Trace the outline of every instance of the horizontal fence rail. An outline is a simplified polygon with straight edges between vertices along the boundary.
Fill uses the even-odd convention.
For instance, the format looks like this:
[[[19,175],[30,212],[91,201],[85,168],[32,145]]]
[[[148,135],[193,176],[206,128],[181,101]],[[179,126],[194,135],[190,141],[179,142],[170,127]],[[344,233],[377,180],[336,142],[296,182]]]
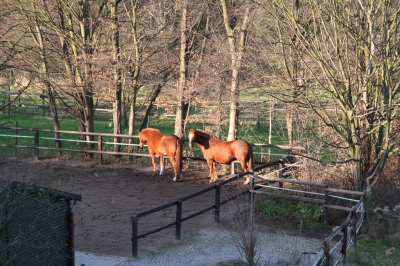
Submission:
[[[250,193],[264,195],[271,197],[279,197],[311,202],[319,204],[324,207],[324,222],[328,224],[328,209],[335,209],[349,212],[347,219],[328,236],[323,243],[324,247],[317,253],[313,261],[312,266],[328,266],[337,265],[345,260],[347,250],[351,247],[355,248],[357,235],[365,219],[365,213],[364,204],[365,192],[344,190],[340,189],[330,188],[325,184],[278,178],[272,178],[267,175],[263,176],[252,174],[253,179],[261,180],[261,183],[251,182],[251,186]],[[289,188],[284,188],[282,183],[288,183],[320,188],[324,191],[322,193],[311,191],[300,190]],[[355,205],[348,207],[337,205],[329,204],[330,198],[346,201],[351,203],[355,203]],[[266,188],[277,192],[256,191],[255,188]],[[358,197],[358,199],[356,199],[332,194],[348,195]],[[279,187],[268,185],[271,183],[279,183]],[[302,194],[302,196],[292,195],[297,193]],[[339,236],[339,240],[333,240]],[[308,194],[313,197],[307,197]],[[293,193],[291,194],[284,194],[286,193]]]
[[[107,145],[130,146],[134,148],[138,148],[140,144],[130,143],[127,140],[138,139],[138,135],[111,134],[109,133],[84,132],[76,131],[56,130],[32,128],[25,128],[17,126],[0,126],[0,129],[13,130],[16,134],[2,134],[0,130],[0,138],[9,138],[14,139],[14,143],[0,143],[0,147],[13,147],[17,150],[21,148],[34,150],[34,158],[39,161],[40,155],[40,150],[46,151],[69,152],[92,154],[97,154],[98,158],[98,164],[103,165],[103,155],[129,156],[132,157],[151,157],[148,153],[129,152],[119,151],[113,151],[105,150],[104,146]],[[57,141],[69,143],[81,143],[92,144],[94,148],[90,149],[64,148],[53,147],[48,142],[47,145],[42,144],[42,141]],[[277,148],[281,150],[289,150],[293,148],[297,150],[302,148],[281,145],[261,144],[251,144],[256,147],[270,147]],[[254,155],[258,155],[261,158],[271,158],[271,156],[285,157],[287,154],[272,153],[266,152],[253,152]],[[77,139],[62,138],[57,138],[45,136],[40,136],[44,134],[57,134],[73,135],[77,136]],[[198,160],[205,161],[204,158],[193,156],[184,156],[184,159],[191,160]],[[124,140],[119,142],[105,141],[106,138],[110,138]],[[25,139],[32,140],[28,143],[20,143],[19,139]],[[234,166],[237,161],[231,163],[231,173],[234,174]],[[79,137],[84,138],[89,137],[97,138],[97,140],[78,139]],[[258,161],[254,160],[254,164],[266,164],[262,160]],[[31,133],[24,135],[20,133],[25,131]],[[193,148],[191,150],[200,152],[200,149]],[[181,139],[185,142],[189,141],[186,137]],[[168,160],[167,155],[163,160]],[[97,146],[97,149],[93,149]]]
[[[179,240],[181,236],[181,226],[182,222],[189,220],[214,209],[214,221],[219,224],[220,212],[220,207],[225,204],[239,197],[249,193],[249,189],[235,195],[231,196],[223,201],[220,200],[220,192],[222,186],[231,182],[239,179],[250,172],[245,172],[237,175],[211,187],[202,190],[185,197],[164,205],[136,214],[131,217],[132,227],[132,257],[138,257],[138,240],[145,237],[171,227],[175,226],[175,239]],[[176,206],[176,213],[175,222],[167,224],[153,230],[138,235],[138,226],[139,218],[161,211],[174,206]],[[215,190],[214,197],[214,204],[185,217],[182,217],[182,208],[184,202],[202,195]],[[279,161],[274,161],[255,168],[254,171],[258,171],[279,164]]]

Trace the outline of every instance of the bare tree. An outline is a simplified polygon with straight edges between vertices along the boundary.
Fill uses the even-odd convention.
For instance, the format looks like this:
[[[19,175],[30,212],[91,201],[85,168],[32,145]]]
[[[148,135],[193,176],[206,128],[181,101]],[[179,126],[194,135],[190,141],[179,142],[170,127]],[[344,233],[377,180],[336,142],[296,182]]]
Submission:
[[[127,67],[126,74],[132,81],[132,89],[127,92],[129,100],[129,114],[128,131],[128,135],[135,135],[135,118],[136,104],[137,94],[140,87],[139,81],[141,66],[141,57],[142,59],[138,31],[138,27],[137,23],[138,19],[137,16],[137,12],[139,0],[130,0],[130,9],[124,4],[126,14],[129,19],[129,23],[132,36],[133,44],[133,60],[128,60],[129,64]],[[128,142],[129,144],[133,144],[133,139],[129,139]],[[129,63],[131,62],[134,64],[133,66]],[[132,151],[132,147],[128,150]]]
[[[114,82],[113,99],[113,114],[114,134],[121,134],[121,117],[122,95],[122,71],[120,51],[120,28],[118,18],[118,7],[121,1],[119,0],[112,0],[110,4],[111,27],[112,29],[112,57]],[[118,153],[121,149],[121,145],[114,145],[114,151]],[[120,143],[120,138],[114,138],[114,143]]]
[[[50,112],[52,116],[53,125],[55,130],[60,130],[60,126],[59,122],[54,90],[52,86],[49,71],[49,63],[50,59],[47,54],[49,43],[45,44],[45,34],[43,31],[41,24],[41,17],[40,12],[43,8],[43,6],[37,5],[35,1],[29,2],[25,2],[16,1],[21,11],[22,15],[25,19],[25,24],[32,37],[33,43],[35,43],[37,47],[39,55],[38,61],[32,60],[28,61],[27,64],[31,65],[30,72],[35,74],[38,80],[38,82],[43,84],[43,92],[47,95]],[[62,148],[62,143],[60,140],[60,133],[55,132],[55,148]],[[36,66],[40,66],[38,70]]]
[[[239,95],[239,75],[242,62],[244,55],[247,33],[247,29],[250,18],[250,7],[248,2],[244,0],[245,4],[242,24],[240,25],[237,16],[228,12],[228,6],[226,0],[221,0],[222,13],[223,15],[225,28],[228,39],[231,58],[231,80],[230,103],[230,112],[229,125],[228,140],[233,140],[237,138],[238,115]],[[234,33],[238,31],[238,36]]]
[[[180,137],[184,136],[184,132],[183,121],[185,120],[189,105],[185,95],[187,84],[186,85],[187,73],[188,58],[187,49],[187,32],[188,0],[181,0],[181,24],[180,30],[181,34],[180,39],[180,52],[179,59],[180,63],[179,76],[178,90],[179,96],[179,102],[177,108],[175,123],[175,130],[174,134]]]
[[[348,157],[339,163],[350,163],[354,171],[354,186],[356,190],[371,189],[379,179],[387,158],[398,149],[393,133],[393,122],[397,117],[396,99],[398,99],[400,81],[399,77],[400,65],[398,60],[399,30],[400,23],[398,19],[400,8],[396,1],[349,1],[295,1],[278,0],[264,3],[268,14],[274,20],[279,44],[283,46],[282,58],[287,56],[285,46],[296,52],[304,67],[307,78],[302,78],[301,83],[297,83],[296,100],[286,87],[280,90],[280,95],[273,94],[286,102],[295,102],[301,106],[310,108],[337,136],[324,139],[331,148],[346,150]],[[293,84],[292,75],[286,84]],[[302,15],[299,19],[297,11]],[[298,10],[294,5],[300,5]]]

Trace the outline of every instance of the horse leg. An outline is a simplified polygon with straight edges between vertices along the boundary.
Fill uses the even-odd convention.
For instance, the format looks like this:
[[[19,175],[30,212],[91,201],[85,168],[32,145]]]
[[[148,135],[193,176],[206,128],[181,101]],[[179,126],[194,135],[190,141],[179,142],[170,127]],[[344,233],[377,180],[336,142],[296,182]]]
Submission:
[[[216,163],[217,162],[213,161],[213,165],[214,177],[214,181],[213,182],[217,181],[218,177],[217,171],[216,168]]]
[[[250,163],[250,161],[246,162],[247,161],[240,162],[240,163],[245,172],[252,172],[252,173],[254,172],[251,165],[249,165]],[[250,178],[251,178],[250,174],[247,174],[246,177],[246,182],[245,180],[244,184],[249,184],[250,182]]]
[[[216,181],[216,177],[215,162],[211,160],[209,160],[207,161],[210,172],[210,178],[209,182],[214,182]]]
[[[155,159],[155,155],[154,152],[149,152],[152,160],[153,170],[153,177],[155,175],[156,165]]]
[[[179,171],[178,167],[177,162],[173,155],[168,157],[170,158],[169,159],[172,165],[173,165],[174,171],[174,176],[173,180],[174,182],[178,181],[178,182],[182,181],[181,177],[182,176],[178,174],[179,172]]]
[[[164,175],[163,174],[164,168],[164,158],[161,154],[161,156],[159,156],[160,170],[160,176]]]

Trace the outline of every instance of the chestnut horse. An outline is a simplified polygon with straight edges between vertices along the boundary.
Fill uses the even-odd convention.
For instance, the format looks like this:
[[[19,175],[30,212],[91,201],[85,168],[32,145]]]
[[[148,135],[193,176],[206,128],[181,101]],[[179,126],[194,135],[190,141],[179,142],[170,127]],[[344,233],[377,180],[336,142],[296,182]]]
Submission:
[[[147,128],[139,131],[139,143],[140,147],[144,147],[144,142],[147,142],[149,153],[152,159],[153,170],[153,174],[155,174],[156,163],[155,162],[155,157],[156,153],[159,157],[160,169],[160,175],[163,175],[164,167],[164,156],[168,156],[169,159],[174,169],[174,177],[173,181],[182,181],[182,142],[180,138],[172,134],[162,134],[158,129],[152,128]]]
[[[218,176],[217,175],[215,167],[215,162],[227,164],[235,160],[238,160],[245,172],[253,172],[254,165],[253,160],[253,150],[251,145],[247,142],[243,140],[223,141],[215,137],[201,131],[194,129],[189,129],[189,146],[192,147],[194,142],[199,146],[202,151],[203,155],[207,162],[210,172],[210,178],[209,182],[215,182]],[[250,180],[250,176],[248,174],[246,178],[245,184],[248,184]]]

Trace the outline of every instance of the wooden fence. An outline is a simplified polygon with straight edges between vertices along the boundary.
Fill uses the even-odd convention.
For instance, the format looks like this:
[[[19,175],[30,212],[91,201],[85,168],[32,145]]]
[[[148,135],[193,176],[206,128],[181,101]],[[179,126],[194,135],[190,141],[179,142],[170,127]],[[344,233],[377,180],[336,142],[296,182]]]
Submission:
[[[349,212],[346,220],[332,232],[332,234],[326,238],[323,244],[324,246],[319,253],[314,256],[312,265],[328,266],[335,265],[345,260],[347,251],[351,247],[355,248],[356,242],[356,237],[365,219],[364,198],[366,192],[353,191],[330,188],[325,184],[295,180],[280,178],[272,178],[267,175],[263,176],[252,174],[250,193],[254,198],[254,194],[265,195],[271,197],[278,197],[310,202],[322,205],[324,209],[324,223],[328,225],[328,213],[329,209],[334,209]],[[291,188],[285,188],[282,184],[284,183],[297,184],[302,186],[313,187],[323,190],[323,193],[315,191],[316,189],[310,191]],[[350,202],[356,205],[349,207],[330,203],[329,198]],[[344,197],[341,195],[349,195],[358,197],[358,199]],[[265,188],[270,191],[260,191],[259,188]],[[278,186],[271,186],[270,183],[278,183]],[[262,182],[256,183],[255,179]],[[294,194],[301,194],[299,196]]]
[[[78,153],[97,154],[99,166],[103,164],[103,155],[127,156],[134,157],[150,157],[149,153],[123,152],[124,151],[117,152],[104,149],[104,145],[134,146],[138,147],[138,144],[129,144],[127,140],[130,139],[137,139],[138,135],[111,134],[107,133],[83,132],[76,131],[54,130],[31,128],[26,128],[15,126],[0,126],[0,129],[13,130],[14,134],[13,135],[0,133],[0,141],[2,137],[15,139],[7,143],[0,143],[0,147],[13,147],[17,149],[21,148],[26,149],[32,149],[34,152],[34,158],[39,161],[40,155],[40,150],[47,151],[52,151],[63,152],[65,151]],[[47,145],[43,145],[41,141],[56,141],[82,143],[90,143],[98,149],[57,148],[48,143]],[[265,152],[253,152],[254,156],[259,156],[259,160],[255,160],[254,164],[264,164],[265,162],[263,158],[270,160],[271,157],[280,158],[286,156],[288,153],[284,154]],[[293,149],[303,151],[304,147],[293,147],[281,145],[260,144],[254,143],[253,146],[261,147],[272,147],[280,149],[280,150],[289,151]],[[47,134],[53,134],[58,133],[68,135],[73,135],[77,136],[76,139],[58,138],[41,136]],[[81,136],[93,136],[94,141],[81,140],[78,138]],[[202,157],[195,157],[185,156],[184,159],[201,160],[205,161]],[[114,139],[117,138],[122,141],[118,143],[106,141],[104,140],[108,138]],[[24,144],[20,143],[19,139],[30,139],[33,141]],[[232,162],[232,175],[234,172],[234,164],[238,162]],[[21,134],[22,131],[30,132],[30,134]],[[188,141],[186,138],[182,138],[183,142]],[[163,160],[169,160],[166,156]]]

